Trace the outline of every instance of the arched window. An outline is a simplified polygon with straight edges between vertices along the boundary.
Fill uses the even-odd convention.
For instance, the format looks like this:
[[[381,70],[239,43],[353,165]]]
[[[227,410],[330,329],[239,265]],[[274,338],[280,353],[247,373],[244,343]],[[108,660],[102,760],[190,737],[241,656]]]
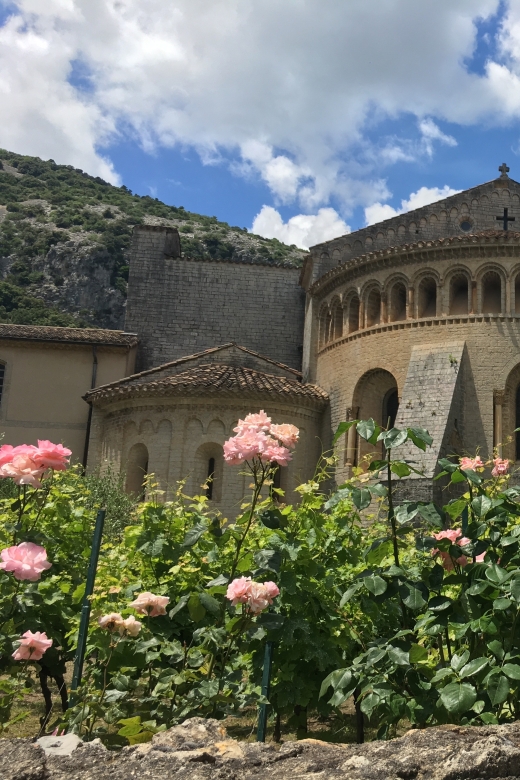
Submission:
[[[208,461],[207,482],[206,492],[206,496],[208,500],[213,500],[213,486],[215,475],[215,457],[210,457]]]
[[[399,405],[398,393],[397,388],[393,388],[386,395],[383,402],[383,409],[382,420],[383,426],[390,428],[394,427],[398,411]]]
[[[515,282],[515,314],[516,314],[520,315],[520,275],[519,273],[516,277]]]
[[[333,321],[332,325],[333,329],[333,338],[336,339],[341,338],[343,334],[343,310],[340,303],[336,302],[333,312]]]
[[[450,285],[450,314],[468,314],[468,279],[466,275],[460,273],[453,276]]]
[[[418,318],[431,317],[435,317],[437,309],[437,286],[434,278],[429,277],[422,280],[419,285],[418,294]]]
[[[144,490],[145,480],[148,470],[149,457],[147,447],[141,443],[137,443],[132,446],[128,454],[126,484],[126,491],[135,495],[144,501]]]
[[[348,312],[348,332],[350,333],[359,330],[359,318],[360,302],[357,295],[351,298],[350,300]]]
[[[406,320],[406,286],[402,283],[397,283],[392,286],[390,297],[390,321],[392,322]]]
[[[501,283],[501,276],[495,271],[489,271],[482,277],[482,313],[490,313],[499,314],[502,308]]]
[[[319,344],[320,348],[326,344],[327,340],[328,314],[328,309],[323,309],[320,315],[319,322]]]
[[[381,295],[378,289],[374,289],[368,294],[366,309],[366,326],[369,327],[379,324],[381,317]]]
[[[325,338],[325,343],[329,343],[332,338],[332,314],[328,310],[326,315]]]

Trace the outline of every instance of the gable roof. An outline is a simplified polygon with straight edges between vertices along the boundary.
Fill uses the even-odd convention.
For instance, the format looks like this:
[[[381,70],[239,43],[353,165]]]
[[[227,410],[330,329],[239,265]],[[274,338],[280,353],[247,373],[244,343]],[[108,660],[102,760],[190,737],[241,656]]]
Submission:
[[[309,384],[303,384],[298,380],[254,370],[243,366],[234,366],[216,363],[212,363],[188,367],[179,373],[158,377],[151,372],[145,372],[89,391],[84,397],[87,402],[94,403],[104,400],[122,400],[127,398],[163,396],[196,395],[210,396],[215,395],[237,397],[275,397],[281,400],[294,401],[299,403],[325,406],[328,400],[327,394],[317,386]]]
[[[5,323],[0,323],[0,339],[7,340],[42,341],[46,342],[129,347],[137,346],[138,341],[137,334],[105,329],[77,328],[50,326],[34,326]]]

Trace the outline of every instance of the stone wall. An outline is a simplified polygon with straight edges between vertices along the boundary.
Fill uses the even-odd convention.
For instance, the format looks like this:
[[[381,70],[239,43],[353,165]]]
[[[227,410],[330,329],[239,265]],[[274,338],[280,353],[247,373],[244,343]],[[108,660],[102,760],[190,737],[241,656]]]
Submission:
[[[304,293],[298,284],[299,270],[280,266],[199,260],[179,257],[173,242],[171,228],[140,226],[134,229],[125,327],[127,331],[139,333],[140,343],[138,370],[149,368],[227,342],[235,342],[297,369],[301,368],[304,308]]]

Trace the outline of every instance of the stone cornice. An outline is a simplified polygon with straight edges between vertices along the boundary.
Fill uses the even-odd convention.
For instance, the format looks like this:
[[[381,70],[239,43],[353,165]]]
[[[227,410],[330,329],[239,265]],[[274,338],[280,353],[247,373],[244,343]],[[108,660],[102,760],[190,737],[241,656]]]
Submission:
[[[351,260],[328,272],[310,287],[309,293],[314,296],[322,297],[336,288],[338,284],[382,268],[390,268],[420,262],[430,262],[442,253],[442,259],[455,259],[460,260],[480,258],[520,257],[520,232],[486,231],[476,234],[443,238],[435,240],[421,241],[367,253]]]

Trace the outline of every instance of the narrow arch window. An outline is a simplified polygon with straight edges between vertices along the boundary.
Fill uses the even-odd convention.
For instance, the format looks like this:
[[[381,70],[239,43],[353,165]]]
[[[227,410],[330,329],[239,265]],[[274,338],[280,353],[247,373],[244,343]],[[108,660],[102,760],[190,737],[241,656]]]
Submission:
[[[332,316],[329,310],[326,315],[325,339],[325,343],[331,342],[332,336]]]
[[[450,285],[450,314],[468,314],[468,278],[463,274],[456,274],[452,279]]]
[[[383,426],[387,426],[390,428],[394,427],[399,407],[399,401],[397,388],[394,388],[387,393],[384,399],[382,420]]]
[[[418,318],[431,317],[435,317],[437,309],[437,286],[434,278],[425,278],[420,282],[418,292]]]
[[[369,327],[379,324],[381,317],[381,295],[378,289],[373,289],[369,294],[367,299],[366,314],[366,326]]]
[[[515,418],[515,428],[520,428],[520,385],[516,389]],[[516,448],[515,456],[517,461],[520,460],[520,431],[517,431],[515,435],[516,437]]]
[[[327,318],[327,310],[324,310],[320,317],[319,325],[320,325],[319,342],[320,348],[326,343],[327,339],[327,329],[328,325]]]
[[[392,287],[390,297],[390,321],[394,322],[404,320],[406,319],[406,286],[402,283],[397,283]]]
[[[515,281],[515,314],[520,315],[520,274],[517,274]]]
[[[350,333],[359,330],[359,320],[360,302],[358,296],[353,296],[350,301],[348,313],[348,332]]]
[[[213,500],[213,487],[215,475],[215,457],[210,457],[208,461],[207,483],[206,492],[206,496],[208,500]]]
[[[333,338],[336,339],[341,338],[343,334],[343,310],[340,304],[338,302],[334,308],[333,321]]]
[[[128,455],[126,483],[126,492],[135,494],[140,500],[144,500],[145,494],[145,480],[148,473],[149,457],[147,448],[143,443],[139,443],[132,446]]]
[[[489,271],[482,277],[482,313],[493,313],[500,314],[502,307],[502,288],[500,275],[495,271]]]

